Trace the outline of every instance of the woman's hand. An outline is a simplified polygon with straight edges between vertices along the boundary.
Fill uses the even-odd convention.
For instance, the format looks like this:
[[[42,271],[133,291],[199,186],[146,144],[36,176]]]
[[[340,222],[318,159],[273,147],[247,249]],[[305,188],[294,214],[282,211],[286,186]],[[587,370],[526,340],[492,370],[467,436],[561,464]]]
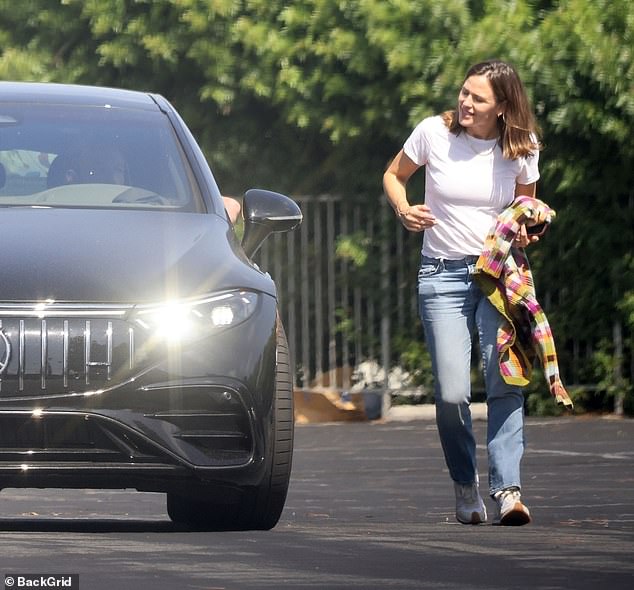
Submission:
[[[513,246],[523,248],[527,247],[529,244],[534,243],[539,241],[539,236],[535,235],[529,236],[527,232],[526,225],[521,225],[520,230],[517,234],[513,242]]]
[[[436,223],[436,219],[430,211],[429,207],[423,204],[421,204],[408,206],[405,210],[398,210],[398,216],[405,228],[413,232],[420,232],[433,227]]]

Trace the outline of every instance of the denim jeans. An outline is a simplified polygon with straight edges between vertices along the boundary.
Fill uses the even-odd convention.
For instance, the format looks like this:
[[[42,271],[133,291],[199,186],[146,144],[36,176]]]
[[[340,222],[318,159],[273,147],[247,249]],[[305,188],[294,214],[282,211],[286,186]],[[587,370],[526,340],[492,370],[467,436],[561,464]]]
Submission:
[[[500,375],[496,345],[496,338],[501,316],[483,294],[473,279],[476,257],[470,256],[460,260],[444,260],[423,256],[418,277],[418,303],[435,379],[436,420],[443,450],[451,478],[458,484],[471,484],[477,479],[476,442],[473,434],[470,408],[471,390],[470,370],[473,335],[477,333],[482,359],[487,398],[487,444],[490,494],[512,486],[520,487],[520,463],[524,449],[523,418],[523,396],[521,388],[507,385]]]

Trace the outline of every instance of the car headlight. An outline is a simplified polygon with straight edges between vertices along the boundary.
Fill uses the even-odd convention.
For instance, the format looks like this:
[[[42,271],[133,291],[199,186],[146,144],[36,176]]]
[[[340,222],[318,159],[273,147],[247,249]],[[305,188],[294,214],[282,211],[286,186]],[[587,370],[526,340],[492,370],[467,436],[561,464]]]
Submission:
[[[157,339],[175,343],[204,337],[215,331],[233,327],[247,320],[254,312],[257,306],[258,297],[256,293],[248,291],[231,291],[192,301],[180,301],[167,303],[162,305],[144,306],[137,308],[134,318],[134,322],[149,332]]]

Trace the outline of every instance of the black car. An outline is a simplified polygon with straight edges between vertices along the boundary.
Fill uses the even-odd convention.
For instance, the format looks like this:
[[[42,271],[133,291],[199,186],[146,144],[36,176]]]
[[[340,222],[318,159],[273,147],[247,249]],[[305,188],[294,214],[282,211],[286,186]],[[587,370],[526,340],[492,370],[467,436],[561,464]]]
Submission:
[[[270,232],[287,231],[302,222],[297,203],[280,194],[257,189],[248,190],[243,198],[244,234],[241,243],[225,210],[223,198],[200,148],[173,107],[161,96],[131,91],[82,86],[0,82],[0,488],[127,488],[166,493],[170,519],[190,526],[212,528],[268,529],[276,525],[283,508],[290,476],[293,441],[292,382],[287,344],[278,312],[275,283],[250,260]]]

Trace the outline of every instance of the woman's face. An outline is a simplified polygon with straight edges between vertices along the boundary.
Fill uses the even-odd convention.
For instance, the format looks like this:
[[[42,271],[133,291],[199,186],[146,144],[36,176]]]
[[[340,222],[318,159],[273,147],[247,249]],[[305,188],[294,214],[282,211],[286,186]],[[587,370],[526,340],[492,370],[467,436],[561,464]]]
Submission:
[[[498,136],[497,119],[503,112],[502,105],[497,101],[489,81],[484,75],[475,75],[466,79],[460,91],[458,99],[458,110],[459,122],[471,136],[483,139],[492,139]]]

